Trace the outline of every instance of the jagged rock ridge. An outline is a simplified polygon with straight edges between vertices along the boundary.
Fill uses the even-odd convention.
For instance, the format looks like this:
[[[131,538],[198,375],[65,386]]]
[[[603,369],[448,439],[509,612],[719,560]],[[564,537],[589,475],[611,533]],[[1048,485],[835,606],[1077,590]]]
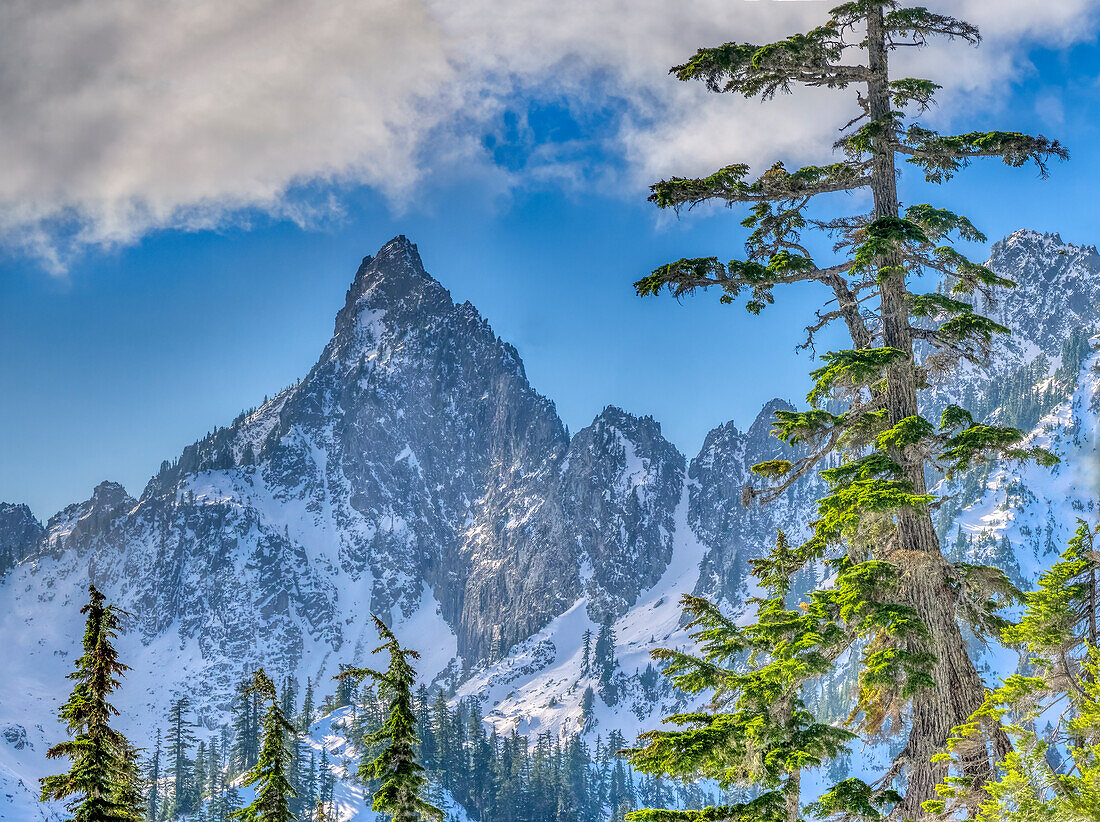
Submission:
[[[425,272],[414,245],[400,236],[360,265],[324,352],[302,381],[167,461],[136,501],[114,482],[98,485],[89,501],[67,507],[41,527],[23,506],[0,505],[0,575],[9,567],[0,586],[0,630],[16,638],[9,653],[19,693],[0,704],[0,722],[24,727],[23,761],[53,736],[48,727],[78,631],[74,618],[89,574],[136,617],[123,648],[135,670],[120,703],[145,720],[135,731],[144,735],[173,694],[191,692],[203,723],[216,726],[242,673],[256,666],[321,683],[343,662],[361,662],[374,643],[365,616],[372,611],[389,617],[421,649],[426,677],[483,696],[489,721],[530,731],[582,728],[578,655],[582,633],[610,617],[620,642],[616,688],[602,693],[589,728],[635,730],[650,726],[675,696],[654,686],[644,667],[650,647],[683,641],[675,599],[692,589],[738,608],[745,596],[748,559],[765,552],[780,526],[797,538],[805,533],[819,489],[815,477],[798,483],[775,506],[745,509],[739,501],[751,464],[790,453],[767,433],[774,409],[788,405],[773,399],[744,433],[729,422],[708,433],[700,453],[689,462],[661,435],[659,423],[610,407],[570,439],[552,404],[529,385],[516,349],[499,339],[470,304],[456,305],[442,286]],[[1100,266],[1095,248],[1066,245],[1055,236],[1023,231],[993,246],[992,267],[1020,283],[1017,294],[993,309],[997,320],[1017,329],[992,372],[970,370],[940,390],[935,402],[958,399],[981,406],[983,414],[1046,429],[1070,462],[1094,446],[1095,386],[1088,381],[1088,333],[1095,332]],[[941,510],[941,529],[957,551],[990,556],[1026,577],[1057,538],[1066,511],[1090,511],[1083,478],[1060,471],[1054,484],[1030,474],[1026,496],[992,470],[970,475],[955,502]],[[1023,386],[1029,403],[1022,405],[1003,386]],[[1027,510],[1019,520],[992,512]]]

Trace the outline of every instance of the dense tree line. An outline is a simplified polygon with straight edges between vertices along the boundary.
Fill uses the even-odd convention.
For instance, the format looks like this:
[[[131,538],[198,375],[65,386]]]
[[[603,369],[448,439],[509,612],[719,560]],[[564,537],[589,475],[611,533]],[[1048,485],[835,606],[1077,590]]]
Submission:
[[[444,791],[480,822],[619,822],[632,809],[650,806],[700,807],[714,801],[717,791],[638,774],[616,753],[628,743],[618,731],[586,741],[580,735],[562,739],[545,732],[533,738],[490,730],[474,698],[452,704],[443,692],[421,685],[411,696],[416,761],[423,767],[425,800],[431,805],[444,805]],[[336,780],[360,781],[371,795],[383,785],[371,767],[386,747],[379,735],[394,712],[383,690],[370,678],[357,687],[365,669],[344,668],[330,693],[315,708],[312,682],[301,691],[293,678],[284,678],[277,701],[280,715],[294,718],[285,739],[288,819],[309,822],[335,818]],[[265,701],[270,702],[269,687],[251,678],[240,685],[230,725],[218,735],[199,739],[186,698],[173,702],[165,720],[166,731],[158,731],[146,761],[144,780],[146,818],[152,821],[231,822],[243,808],[239,779],[263,763]],[[305,744],[310,725],[327,715],[353,747],[336,756]],[[607,626],[599,643],[592,639],[588,664],[594,672],[612,669],[613,637]],[[349,753],[359,759],[359,769],[348,768]],[[595,697],[588,688],[588,710]],[[268,722],[278,724],[267,708]]]

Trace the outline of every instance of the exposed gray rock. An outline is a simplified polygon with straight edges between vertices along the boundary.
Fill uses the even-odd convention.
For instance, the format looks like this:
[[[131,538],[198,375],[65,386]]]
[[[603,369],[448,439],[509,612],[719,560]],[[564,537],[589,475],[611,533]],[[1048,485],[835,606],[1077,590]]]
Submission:
[[[591,424],[573,436],[561,477],[561,503],[571,542],[575,540],[581,563],[583,581],[590,616],[597,622],[622,615],[636,601],[637,593],[655,584],[672,557],[675,509],[681,500],[684,478],[685,458],[661,434],[660,425],[650,417],[638,418],[610,405]]]
[[[0,577],[38,548],[45,530],[25,504],[0,503]]]
[[[26,729],[22,725],[16,724],[9,724],[0,729],[0,736],[5,744],[15,750],[23,750],[27,748],[33,748],[27,737]]]

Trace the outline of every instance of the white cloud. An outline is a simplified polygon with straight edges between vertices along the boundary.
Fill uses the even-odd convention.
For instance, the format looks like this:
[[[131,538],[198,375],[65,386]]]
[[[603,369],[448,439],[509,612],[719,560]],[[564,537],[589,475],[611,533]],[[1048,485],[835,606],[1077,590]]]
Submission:
[[[604,149],[624,158],[628,187],[663,174],[705,172],[736,158],[760,162],[780,156],[796,161],[819,155],[849,114],[835,94],[802,93],[764,106],[726,96],[705,100],[702,88],[669,79],[666,68],[702,46],[730,39],[769,39],[816,23],[830,3],[633,0],[223,0],[9,0],[0,11],[0,158],[0,235],[58,269],[82,245],[130,243],[153,229],[214,227],[256,211],[308,224],[339,207],[327,191],[331,185],[370,185],[396,205],[407,204],[431,174],[483,174],[499,186],[546,179],[575,181],[582,175],[568,149],[542,148],[521,172],[494,169],[480,141],[515,100],[536,96],[566,100],[579,112],[600,111],[613,99],[617,115],[600,138]],[[959,0],[958,11],[984,27],[988,42],[981,48],[937,46],[911,58],[935,79],[945,79],[975,100],[1029,70],[1022,44],[1037,41],[1061,46],[1094,32],[1097,0]]]

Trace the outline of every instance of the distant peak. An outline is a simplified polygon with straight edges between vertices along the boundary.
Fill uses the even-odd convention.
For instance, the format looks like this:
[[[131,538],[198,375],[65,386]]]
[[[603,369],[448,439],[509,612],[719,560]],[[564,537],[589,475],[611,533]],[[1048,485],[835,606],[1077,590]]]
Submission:
[[[416,245],[404,235],[398,235],[382,246],[375,255],[367,255],[363,259],[352,286],[352,290],[361,291],[381,279],[399,279],[411,277],[417,280],[436,282],[426,273]]]
[[[415,264],[422,268],[422,264],[418,252],[417,246],[403,234],[396,236],[381,247],[376,256],[377,259],[381,259],[391,257],[415,258]]]
[[[363,312],[369,309],[400,313],[402,306],[411,311],[419,311],[428,303],[443,309],[449,308],[451,304],[449,293],[425,270],[416,245],[403,235],[398,235],[382,246],[375,255],[365,256],[347,292],[345,304],[336,317],[335,336],[341,336],[342,331],[353,328]]]
[[[1018,229],[994,244],[991,249],[989,263],[995,270],[1008,276],[1020,285],[1030,284],[1045,287],[1050,286],[1050,268],[1065,269],[1083,266],[1093,272],[1100,263],[1100,258],[1096,246],[1070,243],[1063,240],[1059,233],[1047,233],[1029,229]],[[1072,284],[1076,290],[1081,284]]]
[[[89,501],[93,507],[100,507],[113,508],[122,505],[132,505],[136,503],[123,486],[116,482],[105,480],[96,486]]]
[[[1048,238],[1058,243],[1062,242],[1060,235],[1057,232],[1052,234],[1028,228],[1021,228],[1012,232],[1006,237],[1006,241],[1011,242],[1036,242]]]
[[[1045,251],[1070,250],[1086,252],[1094,251],[1096,246],[1070,243],[1063,240],[1059,233],[1042,232],[1032,229],[1022,228],[1014,231],[993,246],[993,256],[1002,255],[1011,250],[1025,248],[1041,253]]]
[[[777,411],[792,411],[796,409],[788,401],[778,398],[773,398],[764,405],[747,432],[748,436],[752,439],[765,439],[771,437],[771,431]]]
[[[594,422],[604,421],[612,423],[637,422],[640,418],[613,404],[607,404],[602,410],[594,419]]]

